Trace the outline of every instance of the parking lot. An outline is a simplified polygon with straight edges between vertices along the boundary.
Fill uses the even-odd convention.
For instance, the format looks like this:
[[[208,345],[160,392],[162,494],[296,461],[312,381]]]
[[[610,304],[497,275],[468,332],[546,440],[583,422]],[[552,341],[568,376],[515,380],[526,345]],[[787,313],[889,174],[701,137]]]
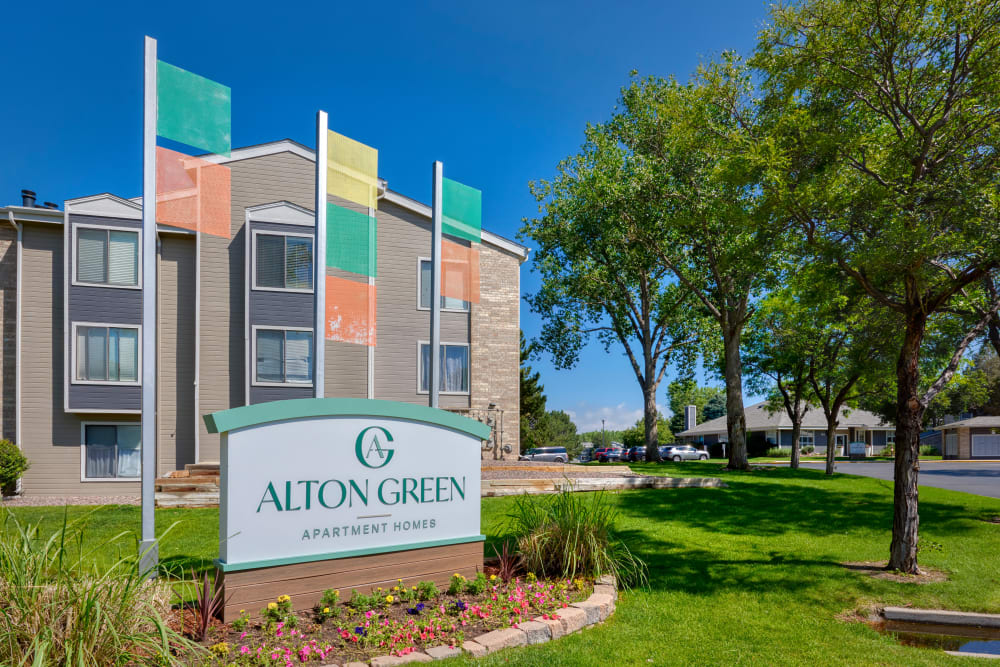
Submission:
[[[1000,461],[920,461],[919,485],[948,489],[990,497],[1000,498]],[[837,461],[836,472],[876,478],[891,481],[893,477],[893,463],[889,461]],[[821,462],[802,462],[802,467],[823,469],[825,464]]]

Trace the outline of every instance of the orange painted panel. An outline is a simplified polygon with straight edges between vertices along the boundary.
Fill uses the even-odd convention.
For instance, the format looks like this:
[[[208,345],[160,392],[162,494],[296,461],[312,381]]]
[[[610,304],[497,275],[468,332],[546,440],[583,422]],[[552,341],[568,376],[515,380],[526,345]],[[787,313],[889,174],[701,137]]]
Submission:
[[[326,276],[325,339],[371,346],[376,346],[376,286],[333,276]]]
[[[443,296],[479,304],[480,298],[480,261],[478,248],[464,246],[450,241],[442,238],[441,292]]]
[[[157,146],[156,151],[157,183],[156,191],[156,217],[159,224],[168,225],[230,239],[231,221],[231,173],[228,167]]]

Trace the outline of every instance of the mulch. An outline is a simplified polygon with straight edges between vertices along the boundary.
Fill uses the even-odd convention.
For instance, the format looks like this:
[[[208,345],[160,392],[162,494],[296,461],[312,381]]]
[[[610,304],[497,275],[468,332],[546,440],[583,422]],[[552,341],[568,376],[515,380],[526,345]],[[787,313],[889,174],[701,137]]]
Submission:
[[[880,561],[874,562],[869,561],[865,562],[845,562],[840,565],[850,570],[862,573],[873,578],[901,583],[924,584],[947,581],[949,577],[946,571],[921,565],[921,573],[917,575],[906,574],[901,572],[887,569],[887,561]]]

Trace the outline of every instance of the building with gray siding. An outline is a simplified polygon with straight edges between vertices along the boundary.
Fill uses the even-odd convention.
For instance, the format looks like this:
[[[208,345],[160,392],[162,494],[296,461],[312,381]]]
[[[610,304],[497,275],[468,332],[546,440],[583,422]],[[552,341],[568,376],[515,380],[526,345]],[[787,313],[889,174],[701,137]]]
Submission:
[[[142,270],[139,249],[142,201],[104,193],[65,201],[62,210],[34,207],[30,201],[0,209],[3,292],[3,432],[20,446],[32,464],[21,483],[26,495],[137,495],[141,384]],[[312,150],[289,140],[234,149],[230,158],[210,157],[232,170],[231,238],[211,236],[158,224],[157,365],[157,477],[196,463],[218,462],[219,436],[207,433],[201,415],[250,403],[314,396],[312,359],[314,294],[313,273],[315,158]],[[427,405],[427,387],[421,385],[423,348],[429,339],[430,316],[421,265],[430,254],[430,210],[427,205],[392,190],[381,180],[377,213],[377,346],[325,341],[325,396],[386,399]],[[441,339],[458,365],[452,386],[441,397],[441,406],[488,422],[495,428],[491,444],[519,451],[518,376],[520,270],[528,249],[484,229],[480,246],[480,303],[449,302],[441,315]]]

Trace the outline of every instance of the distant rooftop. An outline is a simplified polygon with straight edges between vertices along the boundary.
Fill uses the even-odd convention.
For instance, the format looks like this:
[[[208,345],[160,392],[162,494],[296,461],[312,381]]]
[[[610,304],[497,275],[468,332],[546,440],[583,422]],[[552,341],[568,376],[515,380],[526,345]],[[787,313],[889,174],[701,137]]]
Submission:
[[[791,430],[792,423],[785,410],[769,412],[767,400],[745,407],[746,431],[777,430]],[[866,410],[843,408],[839,417],[839,428],[855,427],[877,429],[889,429],[895,427],[884,422],[880,417]],[[692,428],[676,435],[682,436],[695,436],[727,433],[727,420],[725,415],[699,424]],[[821,408],[812,406],[802,419],[802,428],[808,430],[821,430],[826,428],[826,419]]]

